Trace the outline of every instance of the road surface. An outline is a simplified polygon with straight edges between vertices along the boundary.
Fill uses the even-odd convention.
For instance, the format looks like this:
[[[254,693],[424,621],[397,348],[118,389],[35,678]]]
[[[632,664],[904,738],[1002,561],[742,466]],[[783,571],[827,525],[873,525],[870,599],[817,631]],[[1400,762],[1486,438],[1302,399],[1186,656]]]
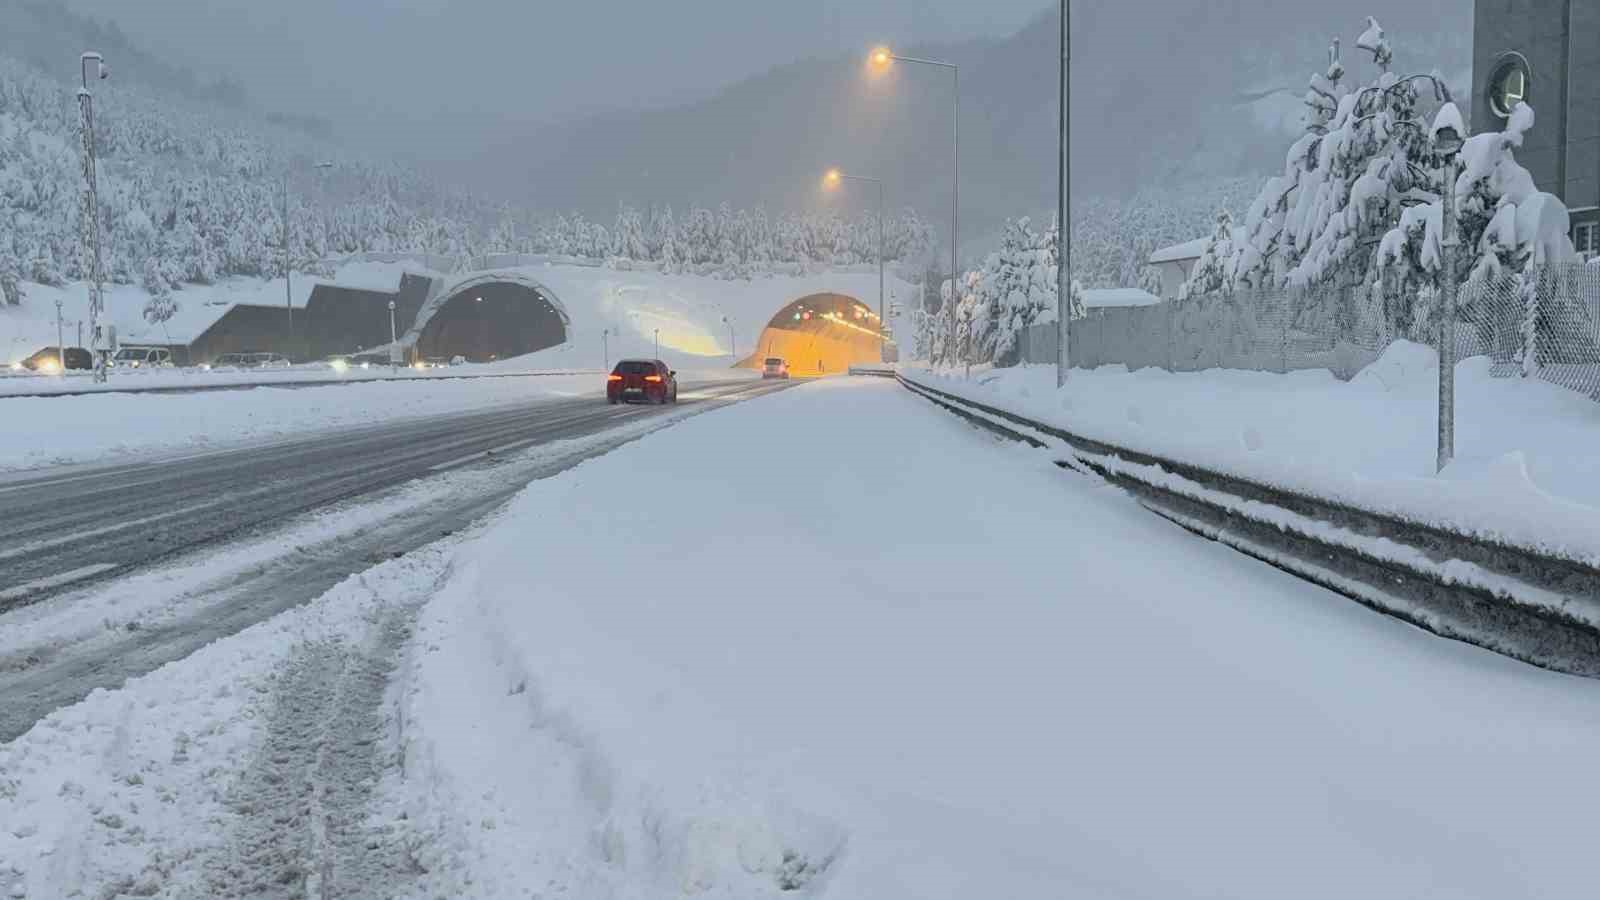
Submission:
[[[314,597],[354,572],[468,526],[534,478],[548,476],[639,436],[642,428],[784,388],[785,384],[742,381],[684,385],[678,406],[607,406],[600,397],[548,400],[475,412],[320,433],[272,443],[138,463],[27,473],[0,478],[0,502],[9,518],[0,536],[0,615],[49,600],[68,605],[77,595],[113,589],[138,572],[165,565],[182,570],[190,559],[265,537],[312,512],[345,510],[433,476],[499,460],[514,461],[522,450],[586,438],[571,449],[440,495],[410,512],[281,548],[280,552],[218,566],[200,583],[173,581],[171,605],[193,607],[193,614],[145,628],[137,621],[88,641],[5,642],[0,648],[0,741],[15,738],[43,716],[99,687],[114,686]]]

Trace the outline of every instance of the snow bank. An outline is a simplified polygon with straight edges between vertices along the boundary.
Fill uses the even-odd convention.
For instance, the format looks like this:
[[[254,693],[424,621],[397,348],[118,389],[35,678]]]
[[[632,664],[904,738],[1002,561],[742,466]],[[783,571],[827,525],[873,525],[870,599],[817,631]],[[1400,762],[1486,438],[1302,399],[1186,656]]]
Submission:
[[[1456,462],[1436,477],[1437,356],[1433,349],[1402,340],[1347,384],[1318,369],[1284,375],[1230,370],[1178,373],[1149,368],[1130,373],[1121,365],[1074,371],[1065,389],[1057,393],[1053,366],[1032,366],[986,372],[970,381],[917,369],[913,376],[933,386],[1066,428],[1081,435],[1263,481],[1451,527],[1464,532],[1520,542],[1584,558],[1600,559],[1600,458],[1592,451],[1600,442],[1600,408],[1579,394],[1542,382],[1490,377],[1487,358],[1471,357],[1457,365]]]
[[[405,709],[408,819],[432,837],[420,856],[427,894],[499,898],[530,887],[549,895],[628,898],[782,896],[790,887],[833,898],[1135,896],[1299,897],[1581,895],[1590,883],[1587,824],[1600,794],[1589,772],[1600,741],[1600,703],[1587,681],[1560,677],[1427,635],[1174,528],[1092,481],[1058,471],[1046,456],[995,442],[887,381],[839,378],[700,417],[527,489],[481,539],[458,554],[451,578],[421,614]]]
[[[256,753],[286,661],[305,646],[359,642],[374,619],[415,600],[415,593],[436,578],[448,554],[448,543],[381,565],[348,580],[317,601],[205,647],[188,658],[131,681],[124,689],[94,692],[81,703],[54,713],[17,740],[0,746],[0,897],[215,896],[208,868],[231,865],[248,876],[274,859],[217,859],[247,812],[228,802]]]

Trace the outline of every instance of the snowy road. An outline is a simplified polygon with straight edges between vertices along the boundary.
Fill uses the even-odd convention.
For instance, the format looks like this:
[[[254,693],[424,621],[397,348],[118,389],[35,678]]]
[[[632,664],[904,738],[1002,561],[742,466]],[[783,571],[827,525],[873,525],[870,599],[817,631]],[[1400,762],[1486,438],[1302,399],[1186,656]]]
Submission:
[[[550,470],[480,525],[364,570],[321,596],[127,683],[53,712],[0,751],[0,896],[211,896],[726,898],[1588,896],[1600,706],[1592,681],[1555,675],[1421,632],[1167,524],[1101,481],[1057,469],[1048,454],[997,441],[882,379],[833,379],[701,415],[599,456],[580,438],[561,451],[421,480],[382,502],[415,509]],[[15,632],[44,636],[59,596],[0,619]],[[187,582],[158,566],[123,582],[131,594]],[[253,550],[239,543],[223,570],[242,572]],[[347,523],[381,503],[338,514]]]
[[[823,382],[690,422],[526,490],[484,536],[458,551],[447,580],[420,614],[405,722],[409,821],[434,827],[426,886],[442,896],[500,897],[532,884],[552,895],[625,898],[782,896],[797,886],[829,898],[1586,896],[1592,892],[1591,818],[1600,796],[1592,771],[1600,740],[1600,697],[1592,681],[1551,674],[1417,630],[1169,525],[1101,481],[1057,469],[1049,454],[999,442],[882,379]]]
[[[156,667],[318,595],[351,573],[465,527],[533,478],[549,475],[679,417],[782,388],[741,381],[729,384],[685,385],[678,407],[608,406],[593,396],[313,435],[264,445],[149,463],[0,477],[0,499],[12,520],[0,541],[0,741],[15,737],[52,710]],[[501,459],[493,471],[465,471]]]

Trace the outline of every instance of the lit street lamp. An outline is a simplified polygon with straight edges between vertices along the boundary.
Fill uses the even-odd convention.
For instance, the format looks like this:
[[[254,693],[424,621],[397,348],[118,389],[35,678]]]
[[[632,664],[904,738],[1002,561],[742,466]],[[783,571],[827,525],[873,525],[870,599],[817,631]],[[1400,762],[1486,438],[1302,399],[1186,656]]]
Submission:
[[[957,248],[959,241],[959,67],[955,64],[937,60],[900,56],[895,54],[886,46],[879,46],[872,51],[869,57],[869,64],[883,72],[897,61],[938,67],[950,70],[953,77],[952,108],[952,161],[953,165],[952,192],[951,270],[950,275],[953,297],[956,292],[956,284],[958,279]]]
[[[879,321],[880,335],[886,322],[885,290],[885,186],[882,180],[874,177],[850,175],[835,168],[828,170],[824,177],[824,186],[830,189],[836,189],[845,179],[875,184],[878,189],[878,245],[877,250],[879,282]],[[880,356],[883,356],[883,348],[880,342]]]
[[[286,286],[286,306],[288,326],[288,343],[286,348],[292,353],[294,341],[293,310],[292,303],[290,233],[289,200],[290,173],[287,169],[283,174],[282,213],[283,263]],[[332,162],[320,162],[312,167],[317,170],[323,170],[334,167]]]
[[[104,306],[102,289],[103,269],[101,258],[101,240],[98,215],[97,174],[92,95],[88,88],[92,72],[95,80],[103,80],[110,75],[101,53],[91,51],[80,54],[81,86],[77,94],[80,108],[81,148],[86,197],[80,208],[80,232],[90,250],[89,272],[85,273],[90,285],[90,309],[91,339],[94,344],[94,382],[104,382],[107,377],[106,353],[110,343],[102,338],[100,319]]]

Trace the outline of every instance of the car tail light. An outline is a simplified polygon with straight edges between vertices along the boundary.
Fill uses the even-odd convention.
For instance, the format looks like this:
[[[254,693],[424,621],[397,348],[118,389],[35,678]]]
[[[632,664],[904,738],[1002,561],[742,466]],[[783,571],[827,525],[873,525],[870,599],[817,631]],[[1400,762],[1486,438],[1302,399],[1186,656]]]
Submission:
[[[660,383],[664,379],[659,375],[646,375],[644,381],[652,383]]]
[[[617,374],[612,374],[608,376],[608,382],[619,382],[622,380],[622,376]]]

